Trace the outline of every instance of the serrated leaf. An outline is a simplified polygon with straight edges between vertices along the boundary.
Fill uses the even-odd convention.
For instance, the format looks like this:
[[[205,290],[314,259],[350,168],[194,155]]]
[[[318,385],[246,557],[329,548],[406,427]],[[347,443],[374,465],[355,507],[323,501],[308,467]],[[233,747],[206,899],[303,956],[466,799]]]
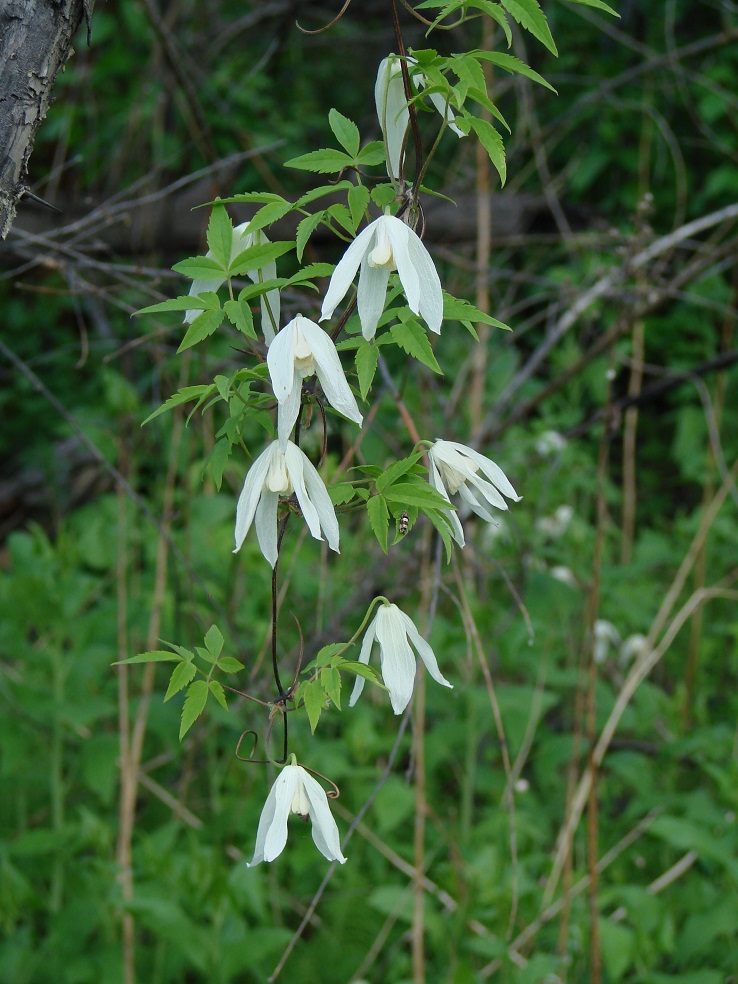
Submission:
[[[213,206],[206,234],[207,243],[214,259],[224,267],[228,266],[230,259],[233,240],[233,226],[225,208],[221,203]]]
[[[501,183],[504,187],[506,179],[506,167],[505,152],[502,138],[493,125],[486,120],[471,116],[463,117],[474,130],[488,154],[493,165],[500,175]]]
[[[249,338],[256,339],[256,332],[254,326],[253,315],[248,304],[243,301],[237,300],[227,300],[223,307],[225,313],[229,320],[239,332]]]
[[[299,209],[322,197],[331,196],[335,196],[337,192],[350,189],[354,184],[347,179],[342,179],[336,183],[318,187],[307,192],[296,201],[294,208]]]
[[[192,280],[219,280],[225,278],[227,267],[213,258],[207,257],[192,257],[179,262],[172,267],[173,270]]]
[[[321,149],[298,157],[285,162],[285,166],[317,173],[337,173],[354,163],[353,157],[337,150]]]
[[[329,277],[333,272],[336,266],[328,263],[314,262],[303,268],[287,280],[285,282],[285,286],[309,283],[311,278],[315,277],[320,278]]]
[[[380,674],[372,667],[366,664],[360,663],[357,661],[347,661],[340,662],[337,668],[354,674],[381,686],[383,686]]]
[[[294,207],[291,203],[280,197],[279,200],[268,203],[258,210],[249,222],[249,232],[253,233],[268,226],[290,212]]]
[[[225,437],[217,440],[205,463],[205,467],[211,474],[217,490],[221,490],[223,473],[232,451],[232,444],[229,438]]]
[[[153,662],[180,662],[181,658],[178,654],[167,651],[150,651],[119,661],[115,662],[111,665],[123,665]]]
[[[181,662],[174,670],[171,676],[169,684],[163,701],[166,702],[173,696],[189,684],[194,678],[196,674],[196,669],[191,663],[185,662]]]
[[[389,514],[386,502],[382,495],[377,495],[370,498],[367,504],[367,510],[370,523],[372,529],[382,550],[386,555],[388,548],[388,536]]]
[[[217,668],[229,674],[238,672],[244,669],[244,664],[232,657],[222,657],[216,664]]]
[[[323,689],[335,706],[340,710],[341,677],[339,671],[333,667],[326,667],[321,671],[320,678]]]
[[[217,659],[221,652],[224,642],[223,636],[219,629],[216,625],[212,625],[208,630],[204,638],[205,644],[210,654]]]
[[[306,683],[302,689],[301,695],[307,712],[311,730],[314,733],[322,711],[324,698],[323,693],[323,689],[319,681],[317,680]]]
[[[502,29],[505,36],[508,49],[512,44],[512,34],[509,23],[505,14],[497,2],[492,2],[492,0],[469,0],[468,6],[484,11],[489,16],[496,21]]]
[[[357,349],[355,358],[360,391],[362,399],[366,399],[375,375],[378,363],[379,351],[378,347],[367,342],[362,338],[358,348]]]
[[[329,113],[329,123],[332,131],[338,142],[352,158],[356,157],[359,149],[360,140],[360,136],[358,128],[355,123],[343,115],[335,109],[331,109]]]
[[[355,232],[351,217],[351,214],[346,206],[340,203],[336,203],[327,209],[327,214],[337,222],[349,235],[353,236]]]
[[[453,551],[453,543],[450,524],[448,518],[447,511],[428,509],[423,511],[439,533],[445,546],[447,563],[450,562]]]
[[[512,331],[507,325],[487,314],[463,298],[457,298],[443,291],[443,320],[457,320],[461,322],[476,322],[490,325],[508,331]]]
[[[469,53],[474,58],[487,61],[511,73],[518,73],[542,85],[555,93],[557,92],[548,81],[515,56],[498,52],[476,50]],[[573,2],[583,2],[583,0],[573,0]]]
[[[329,496],[333,505],[340,505],[350,502],[355,496],[355,489],[349,482],[329,486],[328,490]]]
[[[380,184],[371,191],[371,198],[375,205],[383,209],[391,203],[395,199],[396,193],[394,187],[390,184]]]
[[[421,481],[416,482],[396,483],[390,486],[383,494],[386,500],[400,504],[416,506],[422,510],[429,509],[454,509],[445,498],[428,484]]]
[[[294,248],[294,241],[280,241],[271,243],[262,243],[249,247],[238,254],[232,261],[229,268],[229,277],[253,272],[262,268],[267,264],[275,260]]]
[[[296,247],[297,259],[301,262],[305,247],[310,237],[322,220],[324,215],[323,211],[319,211],[301,220],[298,225],[296,236]]]
[[[184,387],[172,396],[161,406],[144,420],[141,426],[145,425],[163,413],[169,411],[175,407],[215,392],[215,387],[211,384],[204,384]]]
[[[212,680],[208,682],[209,690],[213,695],[218,703],[226,710],[228,710],[227,702],[225,692],[221,684],[218,681]]]
[[[222,322],[224,314],[222,310],[208,310],[198,315],[190,325],[177,350],[178,354],[197,344],[214,333]]]
[[[348,204],[355,230],[357,228],[368,206],[370,198],[368,189],[363,185],[355,185],[348,191]]]
[[[602,10],[616,17],[620,18],[620,15],[616,11],[601,0],[569,0],[569,2],[575,3]]]
[[[536,0],[500,0],[502,5],[514,19],[518,23],[532,34],[554,55],[559,56],[545,16]]]
[[[221,198],[211,203],[204,203],[207,204],[249,203],[284,203],[286,200],[281,196],[272,192],[250,192],[246,193],[241,193],[225,198]]]
[[[383,141],[372,141],[363,147],[356,158],[357,164],[365,166],[377,166],[386,162],[386,153]]]
[[[407,353],[438,374],[443,374],[441,369],[436,360],[426,333],[420,324],[415,321],[407,321],[394,323],[390,329],[393,340]]]
[[[375,484],[377,491],[382,492],[395,482],[403,475],[410,471],[423,455],[423,451],[419,451],[405,458],[395,462],[384,471],[384,473],[375,480]]]
[[[140,316],[146,314],[168,312],[180,312],[190,310],[205,310],[213,307],[213,304],[208,301],[192,295],[183,295],[152,305],[151,305],[134,312],[134,316]],[[217,295],[215,295],[217,304]]]
[[[183,707],[181,718],[179,737],[180,741],[198,718],[204,709],[208,698],[209,690],[207,682],[202,679],[190,684]]]

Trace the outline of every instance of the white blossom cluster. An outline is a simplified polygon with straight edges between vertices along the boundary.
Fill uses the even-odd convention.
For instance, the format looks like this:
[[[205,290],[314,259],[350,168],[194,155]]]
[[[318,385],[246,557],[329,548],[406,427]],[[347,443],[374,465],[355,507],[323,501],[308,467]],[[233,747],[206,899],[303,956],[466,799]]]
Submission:
[[[252,463],[236,506],[235,552],[239,551],[253,523],[262,554],[274,569],[278,558],[278,509],[280,501],[295,497],[311,535],[339,552],[339,527],[334,507],[319,473],[301,449],[291,439],[301,407],[303,379],[316,375],[328,404],[361,428],[363,419],[331,336],[317,323],[299,313],[276,332],[280,311],[279,291],[270,291],[262,298],[262,329],[267,346],[267,367],[278,406],[277,437]],[[431,332],[440,333],[443,316],[443,298],[440,280],[431,256],[414,230],[402,219],[386,213],[370,223],[354,238],[336,267],[322,303],[319,322],[329,321],[358,274],[357,305],[363,338],[373,340],[385,305],[390,274],[396,272],[411,311],[424,320]],[[494,523],[492,510],[508,510],[506,499],[520,499],[500,467],[474,449],[453,441],[437,440],[428,447],[429,483],[449,504],[448,517],[453,538],[461,548],[465,543],[463,527],[449,497],[458,494],[462,502],[485,522]],[[336,825],[321,785],[291,756],[271,789],[261,816],[252,865],[275,859],[285,847],[289,813],[311,818],[314,843],[326,858],[344,863]],[[412,698],[417,653],[435,682],[450,688],[433,652],[410,618],[395,605],[383,600],[364,636],[358,662],[367,665],[375,642],[379,645],[381,672],[395,714],[401,714]],[[378,115],[386,144],[388,173],[394,182],[400,173],[409,117],[398,56],[391,55],[381,63],[375,88]],[[260,229],[251,234],[248,222],[234,228],[232,255],[268,240]],[[453,114],[437,93],[429,96],[453,132],[464,135],[453,123]],[[217,291],[224,281],[194,281],[190,294]],[[364,678],[358,675],[349,706],[353,706],[363,690]],[[262,271],[268,279],[277,276],[274,262]],[[426,83],[416,71],[412,78],[420,90]],[[198,311],[189,311],[185,319],[192,322]],[[247,275],[256,282],[256,271]]]

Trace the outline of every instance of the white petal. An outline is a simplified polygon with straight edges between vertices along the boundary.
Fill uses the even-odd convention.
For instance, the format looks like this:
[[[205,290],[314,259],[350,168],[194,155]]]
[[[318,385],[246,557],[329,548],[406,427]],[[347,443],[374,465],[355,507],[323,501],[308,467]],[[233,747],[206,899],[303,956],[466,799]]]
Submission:
[[[273,442],[255,461],[247,474],[242,491],[238,499],[235,532],[235,538],[236,546],[234,552],[238,552],[242,545],[253,520],[259,500],[262,494],[265,479],[273,456],[278,447],[277,442]]]
[[[384,227],[391,244],[397,271],[410,308],[414,313],[419,314],[420,296],[420,286],[417,272],[409,252],[408,244],[410,235],[415,235],[403,221],[392,216],[384,216],[379,220],[385,223]]]
[[[431,647],[426,640],[422,638],[412,620],[404,613],[398,610],[409,639],[416,648],[428,671],[435,681],[447,687],[452,688],[452,685],[445,679],[441,673],[434,653]]]
[[[366,631],[363,640],[358,662],[368,665],[372,647],[376,637],[376,627],[377,617],[375,616]],[[352,694],[349,701],[350,708],[355,704],[362,692],[366,681],[363,676],[357,676]]]
[[[388,158],[387,167],[390,178],[399,178],[402,147],[409,120],[409,115],[399,60],[396,56],[392,55],[381,62],[375,86],[375,100],[380,126],[385,138]]]
[[[267,354],[267,363],[274,393],[278,401],[283,402],[287,399],[293,387],[294,377],[295,348],[297,336],[297,326],[295,318],[290,323],[280,330],[269,346]]]
[[[285,463],[289,477],[306,523],[313,537],[322,541],[319,515],[308,494],[304,480],[304,470],[305,462],[310,463],[303,452],[292,442],[288,440],[285,452]]]
[[[274,860],[283,850],[287,836],[287,822],[291,803],[298,777],[294,767],[287,766],[280,774],[270,790],[261,815],[257,831],[255,852],[252,861],[248,866],[252,867],[261,862]]]
[[[387,288],[390,272],[387,267],[373,267],[369,265],[366,256],[362,260],[357,299],[358,310],[364,339],[370,340],[374,337],[379,318],[385,306]]]
[[[517,494],[501,468],[488,458],[473,449],[456,442],[443,441],[442,444],[473,460],[492,483],[507,497],[519,502],[521,497]]]
[[[312,836],[318,850],[330,861],[338,860],[342,865],[346,860],[341,851],[338,828],[330,810],[325,790],[306,770],[300,768],[302,782],[310,805],[310,816],[312,823]]]
[[[307,492],[318,516],[320,524],[330,548],[339,553],[339,527],[334,507],[324,483],[318,472],[308,458],[301,452],[303,460],[303,476]]]
[[[432,447],[429,451],[429,484],[450,503],[450,498],[434,460]],[[449,510],[447,515],[452,527],[452,536],[458,545],[463,548],[465,544],[464,532],[457,514],[455,510]]]
[[[197,279],[192,282],[189,292],[189,296],[197,296],[203,293],[212,292],[217,292],[224,282],[226,277],[210,280],[205,280]],[[184,322],[188,324],[192,323],[199,315],[203,313],[203,309],[194,309],[185,311]],[[213,256],[209,250],[206,256],[209,257]]]
[[[419,284],[419,300],[417,313],[421,315],[431,331],[439,335],[443,316],[443,297],[440,279],[432,259],[429,253],[416,233],[408,228],[409,235],[407,245],[409,258],[417,277]],[[402,280],[402,275],[398,265],[398,270]]]
[[[281,449],[285,450],[290,436],[298,415],[301,401],[302,379],[298,372],[293,369],[293,386],[286,401],[278,403],[278,438]]]
[[[277,514],[279,499],[278,493],[264,489],[255,513],[255,527],[258,542],[263,555],[274,569],[278,558],[277,529]]]
[[[430,99],[437,110],[446,120],[449,127],[457,136],[462,137],[466,136],[454,122],[455,115],[450,107],[446,105],[446,100],[442,94],[438,92],[434,92],[429,94]]]
[[[389,692],[392,707],[395,714],[399,714],[404,711],[412,696],[416,667],[416,660],[409,644],[403,623],[399,617],[400,612],[396,605],[383,605],[377,615],[376,633],[381,649],[381,665],[383,680]]]
[[[357,270],[365,253],[371,249],[378,220],[375,220],[364,229],[349,246],[337,266],[330,280],[328,290],[324,298],[321,310],[320,321],[329,319],[337,306],[345,296],[355,276]]]
[[[461,498],[470,508],[476,514],[489,523],[495,523],[494,518],[483,501],[483,498],[479,491],[465,483],[461,485],[458,491]],[[502,509],[508,508],[502,499],[503,505]]]
[[[329,403],[338,411],[361,426],[363,419],[345,376],[337,350],[330,336],[318,325],[307,319],[302,319],[302,332],[311,349],[316,367],[316,373]]]

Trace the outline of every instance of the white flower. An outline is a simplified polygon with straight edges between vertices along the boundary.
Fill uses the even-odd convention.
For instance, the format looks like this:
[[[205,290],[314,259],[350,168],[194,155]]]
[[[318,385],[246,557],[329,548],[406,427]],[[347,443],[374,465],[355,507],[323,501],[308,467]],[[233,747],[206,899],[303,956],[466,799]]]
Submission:
[[[562,505],[557,508],[552,516],[539,517],[535,522],[535,526],[537,530],[546,536],[556,539],[562,536],[566,531],[573,517],[574,511],[572,507],[567,505]]]
[[[552,430],[548,430],[540,434],[535,443],[535,448],[538,454],[545,457],[560,453],[566,446],[568,442],[565,437],[556,431]]]
[[[598,619],[594,625],[594,647],[593,658],[596,664],[601,664],[605,663],[609,651],[610,645],[621,646],[621,638],[617,629],[612,623],[606,620]]]
[[[349,246],[333,273],[322,307],[320,321],[329,319],[347,292],[360,265],[361,269],[357,294],[358,310],[364,337],[368,340],[374,337],[379,318],[384,308],[390,272],[397,270],[410,309],[424,319],[432,332],[439,333],[443,316],[443,300],[440,280],[430,255],[418,236],[401,219],[388,215],[383,215],[368,225]]]
[[[416,658],[410,646],[411,641],[432,677],[439,684],[452,688],[451,684],[441,674],[432,648],[420,635],[412,620],[395,605],[384,603],[379,608],[364,637],[359,658],[359,663],[368,664],[374,640],[379,641],[382,678],[389,692],[391,704],[395,714],[401,714],[411,699],[416,669]],[[362,692],[365,680],[358,676],[348,706],[353,706]]]
[[[346,859],[341,852],[337,826],[330,810],[324,789],[305,769],[293,763],[284,767],[277,778],[268,795],[258,825],[254,856],[249,868],[264,861],[271,862],[282,852],[286,843],[289,813],[301,815],[305,820],[309,816],[312,822],[312,834],[316,847],[327,860],[345,863]]]
[[[280,298],[279,291],[274,289],[261,296],[262,329],[267,345],[274,338],[275,332],[272,322],[279,325],[280,311]],[[231,262],[242,252],[248,248],[270,242],[260,229],[253,233],[248,232],[249,223],[246,222],[234,227],[230,258]],[[226,280],[225,276],[210,280],[197,279],[193,281],[189,293],[193,296],[208,292],[216,292]],[[259,282],[260,276],[265,280],[276,278],[276,261],[265,263],[258,271],[247,271],[247,276],[255,283]],[[202,312],[198,310],[187,310],[184,321],[189,324]],[[212,253],[208,250],[206,257],[212,257]]]
[[[436,440],[429,450],[429,484],[448,500],[450,494],[458,493],[471,510],[487,522],[494,523],[494,519],[486,505],[502,510],[509,509],[502,495],[519,502],[519,497],[499,466],[475,450],[455,442]],[[460,546],[464,546],[464,536],[461,524],[455,512],[448,512],[453,531],[452,536]],[[487,482],[481,475],[487,476]]]
[[[361,426],[363,419],[344,374],[336,348],[330,336],[314,322],[299,314],[278,332],[268,349],[267,362],[275,395],[278,401],[278,433],[281,446],[285,447],[298,415],[301,397],[302,380],[316,373],[326,397],[331,405],[341,413]]]
[[[402,148],[409,121],[409,114],[402,76],[401,59],[392,53],[380,63],[375,86],[375,98],[377,113],[386,144],[387,154],[387,168],[390,178],[395,179],[399,177]],[[451,130],[461,137],[466,136],[454,122],[454,115],[441,93],[435,92],[430,94],[431,101],[447,122]],[[411,78],[419,89],[424,87],[427,83],[425,76],[416,72]],[[415,58],[407,57],[408,64],[418,64]]]
[[[315,539],[322,539],[321,528],[331,549],[339,553],[339,530],[334,508],[324,484],[316,469],[302,451],[292,441],[287,441],[285,450],[275,440],[254,462],[248,473],[238,501],[235,531],[236,553],[240,549],[254,518],[258,542],[264,556],[273,568],[278,558],[277,539],[277,511],[280,496],[287,497],[295,494],[309,529]]]

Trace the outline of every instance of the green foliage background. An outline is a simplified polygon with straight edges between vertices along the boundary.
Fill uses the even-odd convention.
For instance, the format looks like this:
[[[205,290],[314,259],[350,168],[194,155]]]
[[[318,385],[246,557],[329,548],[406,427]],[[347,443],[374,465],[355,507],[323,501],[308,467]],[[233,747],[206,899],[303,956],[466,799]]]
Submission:
[[[138,425],[177,387],[239,364],[227,340],[180,362],[174,359],[181,328],[129,318],[130,311],[182,289],[168,269],[184,253],[143,247],[135,258],[85,247],[99,267],[62,252],[27,264],[29,244],[15,234],[2,249],[3,339],[64,405],[66,420],[18,370],[2,364],[0,453],[20,504],[3,515],[0,598],[0,981],[34,984],[121,980],[121,893],[118,867],[120,730],[138,710],[142,676],[133,668],[125,700],[113,662],[147,647],[161,522],[170,522],[173,546],[162,594],[160,637],[195,646],[214,620],[226,635],[226,651],[247,666],[244,688],[258,695],[270,620],[268,578],[254,539],[232,558],[233,509],[247,464],[229,466],[219,492],[205,464],[221,419],[165,415],[142,430]],[[425,912],[428,981],[590,981],[591,917],[587,892],[586,819],[577,831],[563,885],[580,887],[566,907],[544,893],[573,778],[587,762],[582,712],[587,683],[579,658],[597,534],[597,461],[608,370],[616,398],[627,392],[633,325],[644,325],[646,382],[693,374],[641,403],[635,456],[638,498],[632,557],[622,561],[623,427],[615,421],[601,500],[606,506],[599,612],[624,639],[648,632],[727,467],[736,460],[736,368],[699,369],[735,347],[735,236],[730,226],[715,226],[622,282],[591,306],[490,427],[485,447],[524,496],[497,532],[477,526],[460,561],[470,608],[494,682],[515,777],[513,858],[501,745],[477,654],[459,610],[453,568],[445,569],[430,639],[454,691],[427,688]],[[653,238],[738,200],[738,15],[728,1],[619,4],[620,22],[562,3],[544,4],[560,58],[518,36],[514,50],[555,86],[559,95],[500,74],[494,91],[509,121],[507,202],[539,201],[534,224],[496,243],[490,273],[494,315],[515,329],[488,338],[484,414],[544,340],[553,321],[606,272],[620,270]],[[358,122],[365,138],[378,136],[371,93],[377,62],[393,47],[388,20],[379,9],[353,10],[326,35],[300,35],[289,3],[274,20],[259,20],[260,5],[214,0],[168,5],[168,23],[197,98],[184,91],[144,2],[124,0],[96,10],[91,50],[81,36],[33,155],[38,192],[70,202],[132,197],[209,164],[208,146],[219,155],[267,147],[243,163],[224,194],[261,188],[299,194],[308,177],[280,171],[281,162],[325,144],[331,105]],[[603,865],[596,901],[606,982],[717,984],[738,975],[736,599],[711,599],[689,619],[626,709],[598,779],[597,835]],[[179,700],[162,703],[166,676],[157,674],[147,720],[133,847],[138,979],[148,982],[261,982],[272,972],[326,872],[306,827],[291,821],[288,847],[277,863],[246,870],[269,778],[232,755],[241,731],[264,723],[246,702],[210,712],[178,746]],[[409,729],[388,779],[382,784],[282,976],[294,980],[409,982],[415,800]],[[349,636],[377,590],[412,611],[433,556],[421,527],[384,557],[362,528],[342,519],[341,557],[328,560],[311,541],[290,555],[289,603],[312,646]],[[297,714],[292,740],[342,788],[337,814],[342,833],[375,789],[398,731],[384,695],[369,687],[354,710],[324,714],[314,740]],[[393,353],[389,369],[427,435],[466,441],[470,429],[465,384],[471,373],[466,332],[445,332],[436,346],[445,381]],[[737,530],[734,486],[672,611],[703,586],[735,583]],[[633,662],[613,643],[597,668],[596,729],[602,728]],[[367,460],[410,453],[387,395],[365,442]],[[474,149],[454,140],[435,166],[434,181],[452,191],[474,186]],[[448,243],[436,249],[449,290],[473,298],[473,245]],[[70,419],[138,492],[135,501],[83,450]],[[285,611],[281,628],[287,664],[298,657],[299,634]],[[550,429],[569,436],[562,451],[542,454],[537,442]],[[560,534],[540,522],[566,504],[574,515]],[[474,22],[439,46],[479,45]],[[326,11],[306,9],[300,23],[319,27]],[[510,957],[510,943],[539,920],[537,929]],[[558,228],[549,208],[559,202],[570,227]],[[617,326],[623,328],[599,354],[592,347]],[[350,437],[329,450],[335,467]],[[423,35],[409,27],[408,42],[420,48]]]

